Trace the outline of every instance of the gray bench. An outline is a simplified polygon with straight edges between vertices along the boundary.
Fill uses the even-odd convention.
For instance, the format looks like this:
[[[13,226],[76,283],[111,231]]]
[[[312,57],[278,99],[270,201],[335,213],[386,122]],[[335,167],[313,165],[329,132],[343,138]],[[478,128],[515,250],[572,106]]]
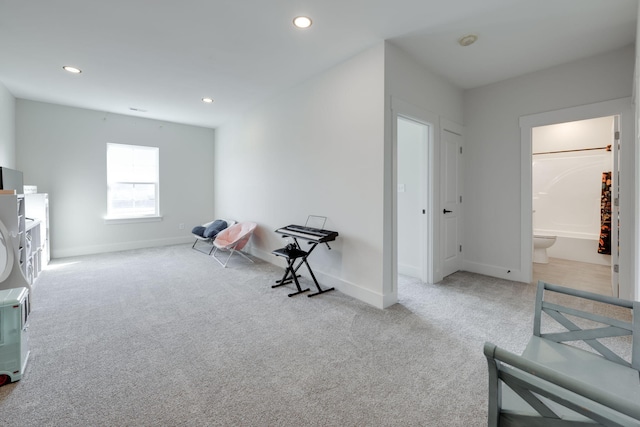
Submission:
[[[572,426],[595,425],[618,426],[640,426],[640,303],[591,293],[539,282],[536,298],[533,335],[522,355],[513,354],[490,343],[485,344],[484,351],[489,367],[489,405],[488,426]],[[562,303],[550,302],[549,293]],[[617,354],[630,355],[630,361]],[[594,310],[583,311],[585,306]],[[603,315],[590,311],[603,311]]]

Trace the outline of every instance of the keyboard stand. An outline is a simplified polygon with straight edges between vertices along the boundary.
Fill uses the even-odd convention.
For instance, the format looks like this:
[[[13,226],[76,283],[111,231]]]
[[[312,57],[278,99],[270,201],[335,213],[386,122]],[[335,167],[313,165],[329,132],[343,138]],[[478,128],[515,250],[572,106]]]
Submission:
[[[301,290],[298,279],[297,270],[304,264],[305,264],[310,274],[317,289],[317,292],[306,296],[311,297],[334,290],[334,287],[322,290],[307,260],[308,257],[319,243],[315,242],[308,242],[312,245],[308,252],[300,249],[300,246],[296,237],[291,236],[294,241],[297,249],[287,251],[286,248],[279,249],[272,252],[274,255],[284,257],[287,261],[288,265],[281,280],[276,281],[277,284],[272,286],[272,288],[278,287],[295,281],[298,290],[299,291],[288,295],[290,297],[309,290],[310,289]],[[294,269],[294,264],[297,259],[301,259],[300,260]]]
[[[298,270],[293,268],[296,259],[307,257],[308,253],[298,249],[287,250],[287,248],[282,248],[273,251],[273,255],[284,257],[288,263],[284,274],[281,280],[276,281],[277,284],[271,286],[274,288],[285,285],[294,281],[297,288],[297,292],[288,294],[288,298],[298,294],[309,291],[309,288],[302,290],[296,272]],[[291,278],[287,277],[291,274]]]

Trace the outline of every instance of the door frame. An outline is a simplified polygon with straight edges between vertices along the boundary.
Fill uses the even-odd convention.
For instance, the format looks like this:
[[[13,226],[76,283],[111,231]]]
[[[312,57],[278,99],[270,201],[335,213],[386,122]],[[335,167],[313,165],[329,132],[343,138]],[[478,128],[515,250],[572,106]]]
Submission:
[[[439,157],[439,131],[440,121],[439,116],[415,106],[397,98],[392,98],[391,102],[392,130],[392,237],[391,241],[392,299],[397,302],[398,250],[397,225],[398,171],[398,131],[397,126],[398,116],[428,126],[428,132],[427,149],[425,150],[426,158],[421,159],[421,170],[424,169],[424,173],[421,172],[421,178],[426,180],[423,197],[423,204],[425,211],[420,227],[422,231],[420,240],[421,250],[424,258],[421,263],[423,271],[422,280],[429,283],[434,283],[435,266],[437,266],[438,255],[435,249],[439,247],[439,232],[434,213],[435,209],[436,191],[439,180],[438,175],[439,171],[435,159]]]
[[[634,165],[635,152],[634,139],[635,131],[632,101],[630,97],[539,113],[520,117],[521,145],[521,277],[529,284],[532,279],[532,257],[533,253],[532,224],[532,128],[542,126],[608,116],[619,116],[621,136],[620,141],[624,155],[621,159],[620,187],[620,236],[634,236],[633,239],[620,239],[619,271],[619,297],[629,299],[635,299],[635,273],[633,260],[635,259],[635,224]]]

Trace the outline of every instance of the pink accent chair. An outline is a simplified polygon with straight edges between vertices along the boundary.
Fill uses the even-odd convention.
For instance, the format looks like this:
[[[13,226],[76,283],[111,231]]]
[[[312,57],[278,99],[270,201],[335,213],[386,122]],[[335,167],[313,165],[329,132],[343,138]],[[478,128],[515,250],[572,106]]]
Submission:
[[[233,254],[236,253],[253,263],[253,261],[243,253],[241,251],[249,241],[257,225],[255,222],[242,222],[233,225],[223,230],[218,234],[213,242],[215,249],[212,255],[225,269],[227,264]],[[230,252],[227,258],[224,262],[216,256],[218,250]]]
[[[216,238],[207,237],[201,236],[203,235],[196,234],[192,232],[192,234],[196,239],[193,245],[192,244],[192,249],[194,249],[204,253],[205,252],[195,247],[198,242],[203,242],[211,246],[210,251],[209,249],[208,255],[211,255],[214,249],[213,242]],[[226,220],[222,219],[227,223],[227,228],[237,223],[233,220]],[[211,225],[215,221],[211,221],[202,225],[202,227],[206,228]]]

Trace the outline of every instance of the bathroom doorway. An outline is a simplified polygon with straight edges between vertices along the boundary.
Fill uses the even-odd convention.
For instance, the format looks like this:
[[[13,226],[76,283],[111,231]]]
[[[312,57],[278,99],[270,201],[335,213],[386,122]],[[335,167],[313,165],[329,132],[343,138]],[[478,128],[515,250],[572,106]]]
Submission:
[[[617,227],[611,227],[618,222],[611,219],[618,217],[614,201],[617,191],[617,173],[619,121],[618,115],[595,118],[534,127],[532,131],[532,216],[533,246],[533,282],[540,280],[607,295],[617,294],[617,278],[614,273],[614,267],[617,263]]]
[[[539,113],[520,117],[521,141],[521,254],[521,265],[523,281],[533,282],[533,194],[532,171],[533,157],[532,143],[533,129],[537,127],[584,120],[614,116],[618,118],[619,133],[617,146],[618,150],[617,160],[613,160],[613,165],[619,169],[613,173],[615,185],[611,188],[618,192],[620,202],[616,212],[612,212],[612,238],[618,237],[617,245],[612,242],[612,259],[617,253],[618,261],[609,267],[611,276],[611,296],[627,299],[635,299],[636,272],[634,267],[636,232],[634,208],[635,194],[634,161],[635,157],[634,136],[635,122],[631,97],[618,99]],[[582,280],[577,273],[567,273],[572,283],[580,283]]]

